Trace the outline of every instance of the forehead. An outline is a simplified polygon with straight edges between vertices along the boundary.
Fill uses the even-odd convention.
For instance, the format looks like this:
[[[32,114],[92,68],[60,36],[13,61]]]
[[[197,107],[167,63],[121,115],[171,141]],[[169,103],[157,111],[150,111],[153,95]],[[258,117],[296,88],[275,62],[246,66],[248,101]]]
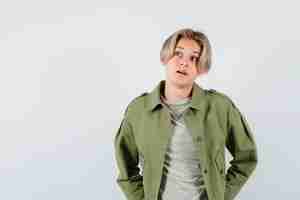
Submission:
[[[178,49],[188,50],[195,53],[200,53],[200,47],[198,43],[194,40],[185,38],[181,38],[178,42],[175,48]]]

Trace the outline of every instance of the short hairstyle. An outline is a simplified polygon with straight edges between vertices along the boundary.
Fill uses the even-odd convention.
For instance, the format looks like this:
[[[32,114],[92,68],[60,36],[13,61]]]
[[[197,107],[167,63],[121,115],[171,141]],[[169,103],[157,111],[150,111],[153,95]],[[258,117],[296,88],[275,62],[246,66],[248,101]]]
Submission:
[[[160,60],[163,64],[167,62],[174,56],[174,52],[177,44],[180,39],[183,38],[194,40],[196,42],[197,42],[200,48],[200,56],[199,58],[196,66],[200,69],[200,68],[204,69],[209,70],[211,66],[211,56],[212,56],[210,43],[206,35],[202,32],[198,31],[188,28],[184,28],[177,31],[168,37],[164,42],[161,49],[160,54]]]

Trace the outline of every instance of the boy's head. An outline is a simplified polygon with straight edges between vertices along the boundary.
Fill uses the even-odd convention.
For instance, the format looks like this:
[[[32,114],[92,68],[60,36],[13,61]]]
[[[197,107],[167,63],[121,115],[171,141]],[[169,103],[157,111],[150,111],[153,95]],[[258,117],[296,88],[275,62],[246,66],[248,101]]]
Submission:
[[[189,29],[182,29],[169,36],[163,44],[160,54],[160,59],[162,64],[166,66],[166,78],[168,83],[177,87],[190,87],[193,83],[196,78],[201,74],[207,73],[210,68],[211,64],[211,47],[209,42],[207,38],[203,33]]]
[[[207,37],[204,33],[188,28],[184,28],[186,29],[181,29],[177,31],[168,37],[163,44],[160,53],[160,60],[164,65],[168,63],[168,62],[175,54],[175,50],[180,39],[187,39],[195,41],[199,46],[200,50],[199,59],[197,59],[196,66],[198,68],[206,71],[210,71],[209,70],[211,66],[211,46],[209,41]]]

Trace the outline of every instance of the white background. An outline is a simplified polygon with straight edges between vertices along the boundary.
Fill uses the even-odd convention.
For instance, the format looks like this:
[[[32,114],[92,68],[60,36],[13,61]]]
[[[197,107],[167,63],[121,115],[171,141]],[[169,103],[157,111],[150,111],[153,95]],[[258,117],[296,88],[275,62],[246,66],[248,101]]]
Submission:
[[[300,16],[297,1],[264,1],[260,0],[244,1],[123,1],[118,2],[95,0],[76,1],[66,0],[41,1],[36,0],[0,0],[0,179],[0,199],[11,200],[74,200],[125,199],[115,181],[117,173],[114,157],[113,138],[117,130],[127,104],[136,96],[146,91],[151,91],[164,76],[164,69],[159,60],[159,52],[163,41],[172,33],[180,28],[189,27],[204,31],[210,39],[213,49],[213,60],[212,69],[207,76],[198,79],[197,82],[205,88],[213,88],[230,96],[248,120],[255,136],[259,152],[259,162],[256,170],[236,199],[250,200],[257,199],[267,199],[278,200],[299,198],[300,145],[299,126],[300,109],[299,104],[299,67],[300,29],[298,24]]]

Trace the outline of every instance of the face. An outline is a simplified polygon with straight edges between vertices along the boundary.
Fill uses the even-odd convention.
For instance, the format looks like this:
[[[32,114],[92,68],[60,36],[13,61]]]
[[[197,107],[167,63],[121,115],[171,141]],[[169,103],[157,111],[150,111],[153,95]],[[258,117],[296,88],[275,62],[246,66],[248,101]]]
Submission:
[[[200,52],[200,48],[198,44],[198,43],[193,40],[183,38],[178,41],[178,42],[175,49],[173,57],[172,57],[165,63],[166,69],[166,81],[173,86],[180,88],[190,87],[193,83],[196,78],[201,74],[207,72],[203,70],[201,71],[197,67],[197,63],[199,58]]]

